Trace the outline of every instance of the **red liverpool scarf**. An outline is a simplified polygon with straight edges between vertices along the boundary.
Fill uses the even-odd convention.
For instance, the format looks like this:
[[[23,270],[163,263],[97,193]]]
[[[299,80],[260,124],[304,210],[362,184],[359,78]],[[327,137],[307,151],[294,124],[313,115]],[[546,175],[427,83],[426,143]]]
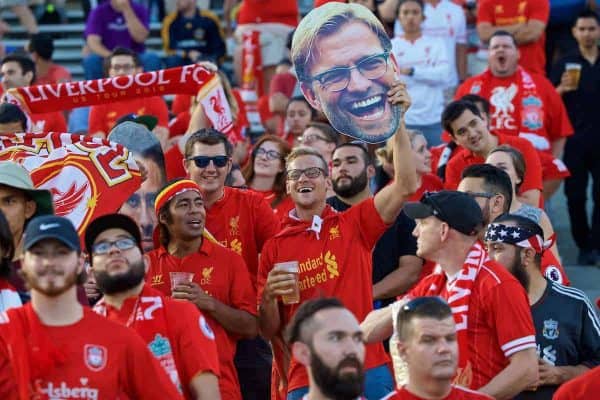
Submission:
[[[227,134],[232,130],[233,124],[230,107],[227,101],[218,75],[197,64],[162,70],[95,80],[58,83],[16,88],[11,89],[5,94],[4,101],[18,105],[27,113],[44,113],[138,98],[143,97],[160,96],[168,94],[182,94],[197,95],[205,110],[207,116],[215,129]]]
[[[427,295],[438,295],[446,300],[451,307],[457,330],[459,349],[459,363],[457,373],[454,382],[455,383],[465,387],[470,387],[473,378],[472,363],[470,358],[469,343],[468,339],[470,298],[473,286],[479,272],[484,263],[488,258],[487,254],[481,245],[477,242],[472,247],[469,252],[461,270],[453,280],[449,281],[445,272],[437,265],[433,274],[436,278],[429,287]]]
[[[540,137],[544,138],[544,106],[535,82],[530,74],[519,66],[514,79],[505,81],[511,84],[507,87],[501,86],[492,86],[492,83],[498,83],[498,78],[494,77],[489,69],[482,74],[479,79],[474,80],[470,89],[471,93],[477,94],[489,100],[491,108],[491,129],[506,134],[523,137],[530,141],[540,150],[549,150],[549,143],[546,139],[546,144],[539,143]]]
[[[173,346],[178,344],[172,342],[164,305],[162,293],[144,284],[143,290],[137,298],[132,310],[131,311],[125,325],[136,331],[147,344],[150,351],[160,364],[180,393],[184,390],[174,359]],[[103,316],[107,317],[107,306],[102,298],[93,308],[93,311]]]
[[[251,31],[245,32],[242,37],[242,89],[255,91],[258,97],[262,96],[263,92],[262,88],[263,86],[262,59],[261,54],[260,31]]]

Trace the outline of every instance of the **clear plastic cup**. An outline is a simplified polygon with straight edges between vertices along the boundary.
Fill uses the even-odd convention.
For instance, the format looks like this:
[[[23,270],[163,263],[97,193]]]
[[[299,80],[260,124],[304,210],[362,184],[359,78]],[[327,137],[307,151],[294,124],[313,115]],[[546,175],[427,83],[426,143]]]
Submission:
[[[183,283],[190,283],[193,281],[194,273],[188,272],[170,272],[171,290],[173,292],[175,287]]]
[[[300,303],[299,277],[299,263],[296,261],[289,261],[287,262],[276,263],[274,266],[274,269],[288,273],[293,274],[295,277],[293,287],[293,291],[291,294],[282,296],[282,302],[287,305]]]

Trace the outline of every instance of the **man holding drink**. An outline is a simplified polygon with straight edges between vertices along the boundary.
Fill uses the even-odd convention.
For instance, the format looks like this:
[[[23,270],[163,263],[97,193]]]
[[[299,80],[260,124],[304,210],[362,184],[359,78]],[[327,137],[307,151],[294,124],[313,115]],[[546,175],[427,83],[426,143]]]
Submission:
[[[295,209],[291,211],[282,231],[264,245],[261,257],[257,282],[261,333],[268,339],[277,337],[302,303],[310,299],[323,296],[334,296],[340,299],[358,320],[362,320],[372,309],[372,289],[371,278],[372,270],[371,251],[376,242],[398,215],[405,201],[416,189],[416,177],[410,145],[403,120],[394,137],[394,150],[395,176],[393,182],[374,197],[370,198],[342,213],[337,213],[326,204],[327,190],[331,184],[328,174],[328,166],[320,154],[312,149],[301,147],[295,149],[286,160],[287,178],[286,189],[295,204]],[[392,377],[386,365],[388,361],[381,342],[366,347],[365,369],[366,373],[365,395],[369,399],[379,399],[393,389]],[[308,378],[306,369],[293,357],[289,366],[284,372],[287,376],[287,400],[299,399],[308,392]],[[387,99],[392,105],[399,104],[404,111],[410,106],[410,100],[404,84],[396,82],[387,94]],[[295,304],[284,304],[286,300],[298,293],[299,301]],[[297,265],[297,273],[291,273],[289,267]]]
[[[598,41],[600,37],[600,20],[597,14],[592,11],[584,11],[578,16],[572,29],[572,33],[578,44],[578,51],[558,61],[553,68],[551,79],[557,90],[561,95],[576,133],[568,139],[565,147],[564,160],[572,175],[565,181],[565,193],[567,197],[572,234],[579,249],[578,265],[592,265],[598,262],[600,246],[597,239],[600,234],[600,192],[597,188],[600,183],[600,160],[597,156],[600,140],[597,130],[600,125],[600,115],[597,109],[597,100],[600,94],[600,67]],[[594,218],[590,226],[586,211],[586,200],[589,173],[594,181]]]
[[[183,179],[169,182],[158,194],[155,203],[155,209],[158,219],[158,238],[160,245],[156,243],[156,249],[149,253],[150,265],[145,280],[151,287],[177,299],[189,300],[206,316],[209,330],[213,331],[217,345],[221,375],[219,381],[221,400],[240,400],[241,396],[238,378],[233,360],[237,341],[241,338],[257,336],[255,293],[247,268],[241,256],[215,242],[204,230],[206,214],[203,194],[199,186],[193,181]]]

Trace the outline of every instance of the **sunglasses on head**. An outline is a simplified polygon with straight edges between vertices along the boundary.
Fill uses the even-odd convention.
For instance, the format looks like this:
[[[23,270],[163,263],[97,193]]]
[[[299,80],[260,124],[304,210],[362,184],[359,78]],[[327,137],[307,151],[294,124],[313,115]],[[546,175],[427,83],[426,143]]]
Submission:
[[[188,160],[194,161],[195,165],[200,168],[206,168],[210,164],[211,160],[215,166],[219,168],[225,167],[229,161],[229,157],[224,155],[217,156],[210,157],[206,156],[197,156],[188,158]]]
[[[410,313],[425,305],[430,304],[439,304],[448,305],[446,301],[439,297],[435,296],[426,296],[422,297],[418,297],[411,300],[400,308],[403,313]]]

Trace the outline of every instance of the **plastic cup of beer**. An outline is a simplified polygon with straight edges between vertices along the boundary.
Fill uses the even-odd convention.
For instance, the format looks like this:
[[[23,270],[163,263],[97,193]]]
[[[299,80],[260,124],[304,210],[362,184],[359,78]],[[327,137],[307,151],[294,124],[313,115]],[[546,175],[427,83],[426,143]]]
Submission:
[[[170,272],[171,287],[171,291],[173,292],[175,287],[181,284],[190,283],[192,282],[194,275],[194,273],[186,272]]]
[[[566,63],[565,68],[565,69],[571,78],[573,79],[575,88],[577,88],[579,84],[581,73],[581,68],[582,68],[581,64],[577,63]]]
[[[290,261],[286,262],[277,263],[274,265],[274,269],[295,275],[294,276],[293,293],[286,295],[282,295],[282,301],[284,305],[296,304],[300,302],[299,277],[299,263],[296,261]]]

